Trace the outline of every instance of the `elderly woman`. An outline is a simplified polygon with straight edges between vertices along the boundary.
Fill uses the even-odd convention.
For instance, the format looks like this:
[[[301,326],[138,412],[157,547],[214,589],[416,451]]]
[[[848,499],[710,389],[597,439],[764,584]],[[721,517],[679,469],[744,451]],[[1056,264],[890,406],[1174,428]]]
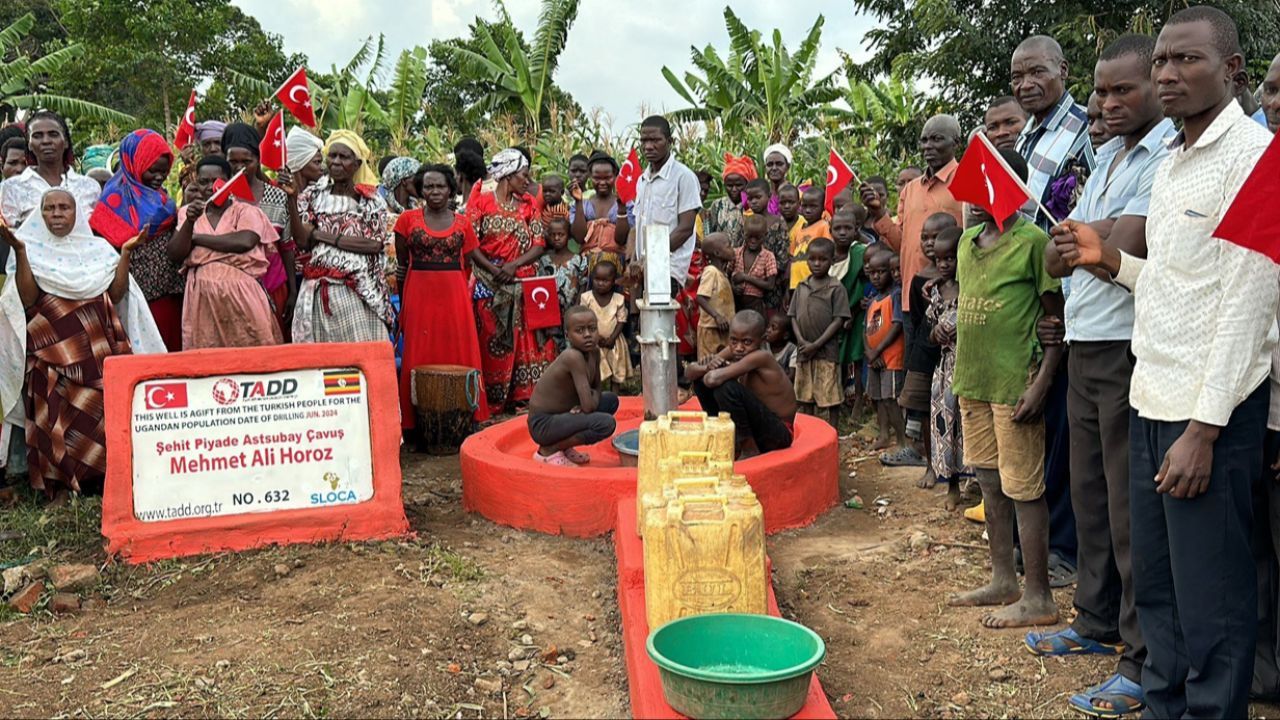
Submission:
[[[772,215],[780,215],[779,194],[781,187],[787,183],[787,175],[791,167],[793,159],[792,153],[789,148],[779,142],[767,147],[763,155],[765,175],[770,184],[771,193],[767,212]]]
[[[76,200],[80,214],[87,219],[98,199],[102,187],[94,180],[74,171],[74,156],[71,135],[64,119],[56,113],[49,111],[38,111],[29,118],[26,125],[27,167],[22,173],[6,180],[0,186],[0,216],[10,227],[18,227],[37,207],[42,196],[51,188],[62,188],[68,190]]]
[[[180,264],[172,262],[164,250],[176,222],[176,206],[163,186],[171,170],[174,158],[166,140],[156,132],[144,129],[133,132],[122,141],[120,151],[120,168],[103,189],[101,199],[89,219],[90,228],[117,249],[143,230],[156,241],[144,243],[136,248],[130,269],[148,301],[151,314],[169,351],[182,350],[182,297],[184,286]]]
[[[483,363],[482,371],[490,413],[496,415],[504,412],[509,403],[527,402],[549,359],[549,343],[537,340],[537,333],[525,327],[520,278],[535,277],[537,262],[544,248],[543,229],[537,204],[526,192],[529,182],[529,161],[518,149],[510,148],[497,153],[487,170],[495,185],[494,190],[477,193],[468,204],[468,215],[478,239],[480,254],[474,258],[472,288]]]
[[[13,249],[7,266],[10,279],[0,296],[0,411],[8,423],[25,427],[28,473],[32,486],[52,497],[66,491],[99,490],[106,466],[103,406],[103,363],[108,356],[133,353],[164,352],[164,345],[146,307],[141,291],[129,274],[131,252],[143,238],[139,234],[122,245],[118,254],[107,242],[93,235],[74,195],[60,188],[44,192],[37,209],[17,232],[0,225],[0,241]]]
[[[722,233],[728,236],[732,246],[736,248],[742,246],[743,206],[744,202],[743,195],[746,184],[751,181],[757,179],[757,171],[753,160],[748,156],[736,157],[727,152],[724,157],[724,167],[722,173],[722,180],[726,195],[713,201],[707,208],[704,224],[704,234]]]
[[[376,194],[377,179],[369,164],[373,161],[368,147],[358,135],[348,130],[335,130],[322,150],[328,162],[328,175],[299,193],[295,181],[286,186],[292,234],[299,248],[311,253],[303,271],[303,280],[293,318],[292,335],[293,342],[361,342],[388,341],[395,319],[385,272],[389,237],[386,203]]]
[[[611,261],[618,269],[623,268],[623,260],[627,238],[631,225],[628,216],[629,207],[615,194],[615,185],[618,169],[616,161],[605,152],[592,153],[588,163],[588,182],[594,193],[589,197],[584,196],[584,189],[579,188],[573,194],[573,203],[570,210],[571,229],[575,240],[580,244],[581,251],[588,260],[588,274],[593,271],[596,263],[603,259]]]
[[[389,214],[393,225],[396,217],[407,210],[415,208],[419,202],[416,194],[415,177],[422,166],[418,160],[410,157],[396,157],[389,161],[382,172],[379,193],[387,204]]]
[[[285,168],[278,173],[277,182],[282,189],[291,185],[299,192],[303,191],[320,180],[326,173],[323,162],[323,141],[312,132],[301,126],[294,126],[289,131],[286,138],[286,155]],[[297,247],[292,236],[292,227],[290,222],[286,222],[280,232],[281,243],[288,243],[294,247],[295,263],[293,271],[295,275],[296,285],[300,285],[300,277],[309,254]],[[287,325],[284,329],[287,335],[291,330]]]

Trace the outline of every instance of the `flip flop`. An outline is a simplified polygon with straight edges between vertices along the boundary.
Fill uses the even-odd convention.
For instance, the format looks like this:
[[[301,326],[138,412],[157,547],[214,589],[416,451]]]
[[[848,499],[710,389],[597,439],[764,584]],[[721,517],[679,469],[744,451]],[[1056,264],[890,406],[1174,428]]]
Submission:
[[[566,458],[575,464],[580,465],[590,463],[590,456],[573,448],[562,451]]]
[[[1068,587],[1075,584],[1078,578],[1077,570],[1055,553],[1051,552],[1048,561],[1048,571],[1050,587],[1055,589]]]
[[[1082,637],[1073,628],[1069,627],[1060,631],[1032,632],[1027,633],[1024,639],[1024,645],[1034,655],[1045,657],[1076,655],[1120,655],[1123,651],[1123,644],[1102,643]],[[1047,651],[1040,648],[1041,643],[1050,643],[1051,649]]]
[[[879,456],[879,460],[882,465],[889,467],[924,467],[926,463],[923,457],[912,447],[907,446],[899,448],[896,452],[890,453],[884,453]]]
[[[1137,712],[1145,708],[1143,689],[1136,683],[1117,673],[1105,681],[1069,698],[1068,703],[1073,709],[1092,717],[1103,718],[1119,718],[1127,714]],[[1112,709],[1097,708],[1093,703],[1100,698],[1116,706]]]

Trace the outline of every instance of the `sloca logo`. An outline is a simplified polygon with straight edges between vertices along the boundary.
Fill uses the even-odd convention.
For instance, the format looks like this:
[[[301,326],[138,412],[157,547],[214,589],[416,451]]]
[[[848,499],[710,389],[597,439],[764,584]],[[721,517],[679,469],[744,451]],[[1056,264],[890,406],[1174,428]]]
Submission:
[[[298,382],[294,379],[237,382],[230,378],[223,378],[214,383],[212,390],[213,399],[221,405],[231,405],[242,398],[246,401],[272,399],[282,399],[295,395],[298,387]]]
[[[349,489],[338,489],[342,479],[335,472],[325,472],[323,479],[329,488],[329,492],[314,492],[310,494],[310,505],[319,505],[342,504],[357,502],[358,498],[355,492]]]

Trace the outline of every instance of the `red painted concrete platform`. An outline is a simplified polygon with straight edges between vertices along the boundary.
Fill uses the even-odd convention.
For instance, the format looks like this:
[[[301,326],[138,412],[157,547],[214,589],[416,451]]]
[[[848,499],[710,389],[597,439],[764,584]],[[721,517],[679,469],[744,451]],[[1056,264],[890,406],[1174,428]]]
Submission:
[[[635,522],[635,502],[628,498],[616,504],[617,527],[614,538],[618,562],[618,598],[622,619],[632,715],[636,718],[679,718],[683,717],[669,706],[664,698],[658,668],[648,656],[646,646],[649,630],[645,605],[643,551],[642,540],[637,536]],[[806,704],[794,718],[836,718],[815,673],[811,683]],[[781,616],[771,585],[768,594],[770,615]]]
[[[590,465],[575,469],[546,466],[531,459],[536,448],[529,436],[524,416],[492,426],[469,437],[459,451],[463,478],[463,506],[467,511],[477,512],[493,522],[517,528],[576,537],[595,537],[614,530],[618,501],[635,495],[636,469],[620,467],[618,455],[608,440],[582,449],[593,457]],[[766,533],[806,526],[838,501],[838,441],[834,430],[822,420],[798,414],[793,447],[735,463],[735,472],[745,475],[763,506]],[[619,433],[639,427],[643,414],[641,397],[623,397],[617,415]],[[698,410],[696,400],[682,407]]]

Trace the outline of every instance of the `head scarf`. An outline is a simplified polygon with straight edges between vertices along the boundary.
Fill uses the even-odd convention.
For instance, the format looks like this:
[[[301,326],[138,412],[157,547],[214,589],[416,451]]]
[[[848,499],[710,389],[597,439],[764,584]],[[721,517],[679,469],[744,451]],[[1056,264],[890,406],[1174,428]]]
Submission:
[[[207,140],[214,139],[221,139],[228,124],[218,121],[205,121],[195,125],[197,141],[201,144]]]
[[[133,132],[122,141],[120,149],[120,168],[105,185],[89,221],[90,227],[117,248],[134,236],[145,226],[149,226],[151,236],[165,230],[175,222],[176,205],[164,189],[157,190],[143,184],[141,177],[159,158],[167,156],[173,161],[173,156],[167,141],[153,130],[141,129]]]
[[[25,245],[27,260],[38,285],[46,293],[72,300],[84,300],[103,295],[112,285],[120,256],[107,242],[93,234],[88,220],[77,202],[75,225],[68,234],[60,237],[53,234],[46,225],[41,211],[45,197],[54,192],[71,193],[59,187],[45,192],[35,210],[14,233]],[[12,423],[21,416],[22,387],[26,354],[27,320],[16,282],[8,282],[0,294],[0,365],[0,415]],[[129,294],[115,307],[135,354],[165,352],[165,346],[140,288],[131,276]],[[16,270],[16,255],[11,253],[6,265],[6,273],[12,277]]]
[[[333,145],[340,144],[350,149],[363,162],[352,181],[357,185],[378,186],[378,178],[372,166],[372,153],[361,137],[350,130],[341,129],[331,132],[329,137],[323,148],[323,153],[327,157]]]
[[[286,138],[286,165],[291,172],[296,173],[301,171],[323,148],[324,144],[322,140],[313,133],[298,124],[290,128]]]
[[[508,148],[496,154],[488,167],[488,173],[493,180],[498,181],[510,176],[528,167],[529,163],[521,152],[513,148]]]
[[[97,168],[110,170],[110,161],[111,157],[115,151],[115,146],[108,144],[100,144],[88,147],[83,152],[81,158],[81,172],[86,174],[90,170]]]
[[[774,153],[778,153],[784,157],[788,165],[793,164],[793,155],[789,148],[780,143],[776,143],[766,148],[762,157],[764,162],[767,163],[767,158]]]
[[[414,158],[401,156],[392,159],[382,171],[382,187],[392,192],[405,180],[413,177],[423,165]]]
[[[748,182],[758,178],[756,167],[753,160],[748,156],[736,157],[729,153],[725,153],[724,158],[725,164],[721,179],[731,174],[738,174],[744,177]]]
[[[235,122],[226,126],[221,137],[221,142],[224,155],[229,153],[232,148],[244,148],[250,150],[255,157],[260,157],[260,151],[261,137],[255,128],[245,123]]]

